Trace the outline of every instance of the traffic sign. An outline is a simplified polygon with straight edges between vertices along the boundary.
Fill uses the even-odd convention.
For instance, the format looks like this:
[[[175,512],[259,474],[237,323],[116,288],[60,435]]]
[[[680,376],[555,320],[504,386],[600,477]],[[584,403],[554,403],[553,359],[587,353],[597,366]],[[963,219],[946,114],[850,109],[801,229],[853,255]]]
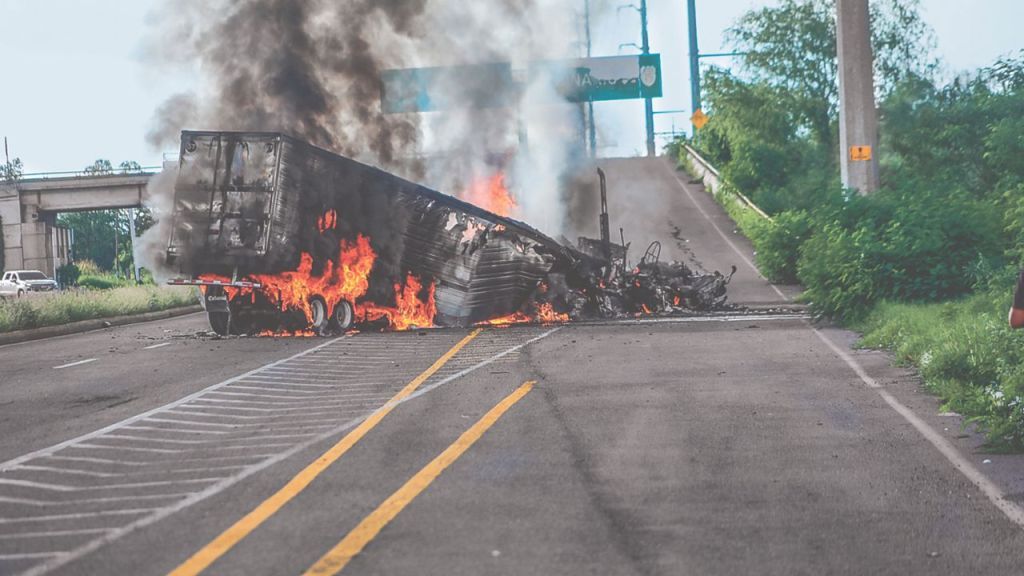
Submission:
[[[570,102],[587,102],[662,97],[661,63],[659,54],[641,55],[585,58],[559,61],[544,61],[532,63],[530,67],[531,79],[548,74],[558,94]]]
[[[850,149],[850,161],[870,161],[872,158],[872,146],[852,146]]]
[[[709,120],[709,118],[701,109],[697,109],[691,117],[690,120],[694,127],[698,130],[702,129],[706,125]]]

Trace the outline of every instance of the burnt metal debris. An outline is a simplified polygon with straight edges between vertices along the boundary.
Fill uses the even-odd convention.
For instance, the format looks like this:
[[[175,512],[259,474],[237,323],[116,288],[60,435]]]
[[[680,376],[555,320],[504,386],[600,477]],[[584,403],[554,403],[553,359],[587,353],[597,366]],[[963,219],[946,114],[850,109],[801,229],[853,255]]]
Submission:
[[[204,286],[204,302],[213,327],[220,334],[252,332],[261,329],[299,328],[304,322],[282,299],[260,294],[260,276],[287,273],[307,264],[312,278],[341,266],[345,244],[363,236],[375,256],[363,290],[349,301],[344,296],[310,293],[302,306],[309,327],[318,332],[346,329],[361,320],[353,310],[397,303],[407,277],[417,277],[416,297],[436,307],[433,323],[443,326],[467,326],[507,316],[545,320],[580,320],[720,309],[725,305],[728,276],[695,272],[682,263],[660,261],[660,244],[653,244],[634,267],[628,264],[628,244],[611,242],[605,176],[601,171],[601,239],[580,238],[575,247],[551,238],[523,222],[494,214],[458,199],[279,133],[184,131],[181,137],[180,161],[167,259],[187,279],[174,282]],[[324,215],[333,215],[326,227]]]

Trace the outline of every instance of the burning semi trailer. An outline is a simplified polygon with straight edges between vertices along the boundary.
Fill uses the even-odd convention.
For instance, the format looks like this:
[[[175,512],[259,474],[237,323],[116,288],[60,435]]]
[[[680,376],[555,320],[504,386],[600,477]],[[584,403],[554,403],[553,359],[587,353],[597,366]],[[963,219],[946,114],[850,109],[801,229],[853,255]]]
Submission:
[[[724,304],[727,279],[719,275],[695,275],[679,263],[659,263],[651,251],[633,270],[626,267],[625,248],[603,240],[598,251],[567,247],[523,223],[278,133],[185,131],[182,136],[167,260],[182,276],[170,283],[199,286],[211,326],[219,334],[324,334],[359,327],[398,330],[418,327],[563,321],[717,307]],[[502,175],[476,185],[487,191],[504,187]],[[510,212],[512,205],[495,208]]]

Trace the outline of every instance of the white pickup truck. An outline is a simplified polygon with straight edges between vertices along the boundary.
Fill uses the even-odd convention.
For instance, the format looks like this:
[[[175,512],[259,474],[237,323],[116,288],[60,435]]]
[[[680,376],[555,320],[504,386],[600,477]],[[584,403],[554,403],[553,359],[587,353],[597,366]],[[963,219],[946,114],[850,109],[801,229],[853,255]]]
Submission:
[[[31,292],[51,292],[58,289],[58,284],[53,280],[49,278],[42,272],[33,270],[17,270],[5,272],[0,280],[0,296],[15,296],[20,297],[26,295]]]

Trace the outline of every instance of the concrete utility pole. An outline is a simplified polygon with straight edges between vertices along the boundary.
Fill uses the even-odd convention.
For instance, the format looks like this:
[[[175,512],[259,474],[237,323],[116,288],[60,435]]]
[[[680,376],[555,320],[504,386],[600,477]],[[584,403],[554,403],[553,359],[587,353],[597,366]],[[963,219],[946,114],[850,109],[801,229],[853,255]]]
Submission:
[[[842,184],[847,188],[856,190],[861,195],[871,194],[879,188],[879,172],[877,156],[878,130],[878,120],[874,97],[873,69],[868,0],[837,0],[837,29],[840,97],[840,144]]]
[[[702,108],[700,82],[700,71],[699,67],[700,55],[698,45],[696,14],[696,0],[688,0],[687,6],[688,12],[689,40],[689,56],[691,88],[691,114],[695,113]],[[696,136],[696,127],[692,127],[691,136]]]

